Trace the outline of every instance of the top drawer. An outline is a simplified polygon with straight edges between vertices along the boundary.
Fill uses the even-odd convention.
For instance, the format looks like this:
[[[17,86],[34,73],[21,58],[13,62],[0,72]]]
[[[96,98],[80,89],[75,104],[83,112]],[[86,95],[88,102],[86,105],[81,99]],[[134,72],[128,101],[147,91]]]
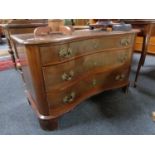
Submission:
[[[56,45],[40,46],[41,60],[43,66],[46,65],[56,64],[60,62],[63,62],[69,59],[94,52],[101,51],[113,48],[124,48],[131,47],[133,44],[134,38],[133,40],[134,36],[133,34],[126,34],[128,35],[114,36],[109,36],[91,39],[85,40],[75,41],[73,42],[60,45]]]

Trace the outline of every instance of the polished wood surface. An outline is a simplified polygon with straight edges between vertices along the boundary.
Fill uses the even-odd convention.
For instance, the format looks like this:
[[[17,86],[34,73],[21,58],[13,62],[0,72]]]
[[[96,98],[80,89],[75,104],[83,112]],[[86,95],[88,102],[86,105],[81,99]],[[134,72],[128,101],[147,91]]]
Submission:
[[[42,63],[45,66],[51,64],[55,64],[68,60],[74,59],[74,57],[81,57],[81,56],[90,54],[95,52],[99,52],[105,50],[107,50],[113,48],[121,48],[123,47],[128,48],[134,41],[133,36],[130,34],[125,36],[123,35],[107,37],[101,37],[98,39],[95,38],[78,41],[80,40],[75,41],[77,42],[71,42],[71,43],[54,46],[41,46],[40,48]],[[65,51],[70,51],[69,55],[63,56],[63,51],[65,55]],[[126,44],[123,43],[126,41],[131,41]],[[87,46],[90,45],[91,43],[91,46]],[[111,43],[112,41],[112,45]],[[59,56],[58,54],[59,52]],[[52,51],[54,52],[51,52]]]
[[[26,88],[27,99],[37,115],[42,128],[50,130],[58,127],[58,119],[60,116],[76,107],[82,101],[96,94],[107,90],[119,88],[127,88],[129,84],[129,78],[134,42],[137,31],[135,30],[124,32],[107,32],[91,30],[84,30],[80,31],[75,31],[70,34],[63,34],[59,35],[55,34],[51,34],[42,36],[36,36],[33,34],[11,35],[12,39],[15,41],[19,55],[20,62],[22,67],[23,76]]]
[[[126,63],[130,63],[128,62],[131,58],[131,50],[127,49],[123,49],[118,50],[115,50],[100,52],[83,57],[72,60],[66,63],[61,63],[61,64],[44,67],[43,66],[43,71],[45,82],[45,87],[47,92],[48,92],[55,89],[60,89],[60,85],[61,86],[61,90],[68,82],[68,84],[73,82],[73,83],[84,76],[89,76],[86,74],[90,74],[92,71],[98,71],[99,69],[104,70],[104,69],[110,67],[108,66],[114,67],[118,67],[125,64]],[[115,58],[113,55],[115,51]],[[76,68],[75,66],[76,63]]]
[[[89,21],[88,19],[73,19],[74,26],[75,25],[82,25],[80,26],[88,25]]]
[[[135,45],[134,50],[135,48],[135,52],[142,52],[143,39],[144,41],[143,37],[137,36],[136,38]],[[148,49],[147,53],[150,54],[155,55],[155,36],[151,36],[148,47]]]
[[[76,30],[89,29],[91,28],[87,25],[76,25],[72,27]]]
[[[118,67],[107,68],[109,69],[106,72],[104,69],[102,73],[100,68],[100,71],[99,68],[97,73],[95,70],[93,74],[89,73],[89,75],[85,75],[85,77],[82,77],[75,82],[65,86],[66,87],[59,87],[59,89],[52,90],[48,92],[47,93],[47,100],[49,104],[50,108],[56,108],[60,106],[65,106],[65,105],[74,103],[76,100],[89,91],[93,91],[94,89],[98,87],[102,87],[103,89],[107,87],[110,89],[113,86],[119,87],[120,84],[128,85],[128,67],[127,65],[125,69],[118,69]],[[116,68],[115,72],[114,69],[114,68]]]

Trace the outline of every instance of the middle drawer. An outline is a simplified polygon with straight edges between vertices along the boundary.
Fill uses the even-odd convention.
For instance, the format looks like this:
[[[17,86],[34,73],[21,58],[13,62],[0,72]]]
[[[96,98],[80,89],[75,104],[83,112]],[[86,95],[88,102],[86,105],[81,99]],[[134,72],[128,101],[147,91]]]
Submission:
[[[43,67],[43,73],[45,84],[46,93],[47,92],[49,92],[53,90],[58,89],[63,85],[66,85],[74,81],[83,76],[85,76],[90,73],[93,72],[95,72],[95,70],[106,70],[106,68],[110,68],[122,66],[126,64],[127,66],[130,62],[131,56],[131,49],[123,49],[125,50],[114,51],[102,52],[90,55],[83,57],[64,63],[47,67]]]

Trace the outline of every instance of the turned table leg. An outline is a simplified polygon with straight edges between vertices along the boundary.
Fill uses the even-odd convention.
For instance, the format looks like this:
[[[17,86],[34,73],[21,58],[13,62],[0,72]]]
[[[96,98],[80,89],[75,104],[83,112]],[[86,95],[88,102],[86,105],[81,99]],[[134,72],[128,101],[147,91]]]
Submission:
[[[142,52],[141,55],[138,65],[137,69],[134,83],[134,87],[138,86],[137,85],[138,78],[139,76],[140,70],[144,62],[144,56]]]
[[[9,46],[9,50],[8,51],[11,56],[12,61],[14,64],[16,70],[16,62],[14,53],[11,46],[10,40],[7,38],[8,46]]]
[[[137,85],[137,83],[140,72],[141,67],[144,65],[147,52],[148,48],[149,41],[150,39],[150,35],[146,35],[142,37],[144,38],[142,46],[142,50],[140,58],[137,69],[134,83],[134,87],[138,86]]]

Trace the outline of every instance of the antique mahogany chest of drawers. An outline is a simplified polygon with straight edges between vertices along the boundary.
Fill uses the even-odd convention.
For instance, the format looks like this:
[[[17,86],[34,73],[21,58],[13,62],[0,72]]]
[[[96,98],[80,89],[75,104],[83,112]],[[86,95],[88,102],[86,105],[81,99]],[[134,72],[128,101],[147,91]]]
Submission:
[[[58,127],[58,118],[78,105],[83,100],[91,96],[104,91],[117,88],[127,88],[129,84],[129,76],[134,42],[136,34],[135,30],[125,32],[121,31],[108,32],[92,30],[82,30],[78,31],[74,31],[71,35],[56,34],[41,36],[35,36],[32,34],[13,35],[12,38],[16,44],[19,57],[22,68],[22,72],[21,73],[25,84],[27,97],[30,104],[38,116],[41,127],[44,129],[52,130]]]

